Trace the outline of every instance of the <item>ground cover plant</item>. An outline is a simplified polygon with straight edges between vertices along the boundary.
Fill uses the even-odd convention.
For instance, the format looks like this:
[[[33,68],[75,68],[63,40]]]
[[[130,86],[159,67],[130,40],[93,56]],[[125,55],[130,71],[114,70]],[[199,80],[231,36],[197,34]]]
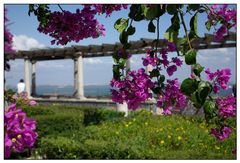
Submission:
[[[209,127],[205,122],[203,117],[174,115],[170,116],[157,116],[146,110],[145,109],[130,113],[129,117],[124,117],[124,114],[111,110],[105,110],[102,108],[53,105],[40,105],[36,107],[30,107],[24,108],[29,117],[34,118],[38,122],[37,131],[39,135],[36,146],[31,153],[25,154],[25,157],[29,157],[33,159],[41,158],[42,159],[236,159],[236,156],[232,152],[236,145],[236,129],[228,139],[221,142],[209,134]],[[20,155],[16,154],[13,158],[23,158],[24,154]],[[89,119],[86,121],[83,119]]]

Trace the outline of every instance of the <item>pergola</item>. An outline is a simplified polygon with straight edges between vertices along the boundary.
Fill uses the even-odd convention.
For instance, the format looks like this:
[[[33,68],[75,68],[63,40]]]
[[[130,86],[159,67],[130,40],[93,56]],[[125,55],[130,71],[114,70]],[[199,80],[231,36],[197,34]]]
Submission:
[[[113,44],[92,45],[84,46],[79,46],[79,45],[63,48],[57,48],[41,49],[26,51],[20,51],[12,53],[6,53],[4,58],[10,60],[19,59],[24,59],[24,76],[26,87],[26,91],[30,97],[30,95],[35,96],[36,94],[36,62],[41,61],[61,59],[72,59],[74,62],[74,90],[75,88],[74,94],[75,98],[84,99],[83,69],[83,58],[96,57],[112,56],[119,48],[122,48],[122,44],[118,43]],[[223,41],[216,42],[213,38],[213,35],[207,34],[202,38],[198,38],[191,42],[192,47],[197,50],[223,48],[236,47],[236,33],[231,32],[226,36],[224,37]],[[137,41],[130,41],[131,46],[127,51],[131,54],[141,54],[145,53],[148,48],[154,47],[156,42],[152,39],[143,38]],[[31,78],[32,82],[31,86],[32,88],[30,93],[30,72],[29,65],[30,63],[32,68],[31,71]],[[163,46],[165,40],[161,39],[158,44],[159,48]],[[128,60],[126,65],[126,69],[129,70],[130,68],[130,60]],[[150,67],[147,67],[149,72]],[[185,45],[179,45],[182,46],[187,46]]]

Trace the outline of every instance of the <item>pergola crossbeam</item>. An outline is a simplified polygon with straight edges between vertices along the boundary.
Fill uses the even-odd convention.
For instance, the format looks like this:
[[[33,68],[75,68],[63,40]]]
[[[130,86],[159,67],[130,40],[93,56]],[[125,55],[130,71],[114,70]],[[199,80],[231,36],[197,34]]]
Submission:
[[[35,94],[36,72],[36,62],[39,61],[49,60],[64,59],[73,59],[74,63],[74,87],[75,89],[74,96],[80,99],[84,99],[83,78],[83,58],[111,56],[124,46],[121,43],[117,42],[114,44],[90,45],[88,46],[77,45],[69,47],[61,48],[54,48],[29,50],[29,51],[24,50],[12,53],[7,53],[4,55],[5,59],[11,60],[12,59],[24,59],[25,67],[24,65],[25,76],[26,90],[29,96],[31,95],[30,90],[30,69],[29,71],[30,61],[32,64],[32,90],[33,96]],[[205,34],[205,37],[201,38],[197,38],[192,41],[191,42],[192,47],[197,50],[209,49],[224,48],[236,47],[236,33],[230,32],[229,31],[229,35],[225,36],[223,41],[214,41],[214,36],[210,34]],[[145,54],[147,49],[155,47],[156,43],[156,40],[147,38],[142,38],[137,41],[130,41],[131,46],[127,51],[131,54]],[[158,42],[158,47],[161,48],[166,44],[166,40],[161,38]],[[128,59],[126,67],[128,72],[130,69],[130,59]],[[182,46],[188,46],[188,44],[183,44]],[[149,66],[148,71],[152,69]]]

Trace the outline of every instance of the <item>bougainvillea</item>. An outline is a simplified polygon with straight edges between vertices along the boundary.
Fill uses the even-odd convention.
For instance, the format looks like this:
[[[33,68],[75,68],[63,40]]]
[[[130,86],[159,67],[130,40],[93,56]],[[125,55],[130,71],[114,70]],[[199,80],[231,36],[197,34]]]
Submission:
[[[171,114],[171,111],[173,108],[174,107],[178,109],[182,109],[186,107],[187,103],[187,97],[182,93],[181,93],[180,89],[180,85],[177,78],[173,80],[167,80],[167,84],[166,84],[162,95],[159,95],[159,97],[157,101],[157,106],[161,108],[163,108],[164,114]]]
[[[217,70],[216,72],[212,73],[209,68],[204,72],[207,74],[207,79],[211,81],[213,81],[213,89],[214,93],[218,93],[220,92],[220,88],[224,89],[224,90],[228,89],[228,84],[231,74],[231,70],[227,68],[228,69]]]
[[[105,13],[107,18],[108,17],[113,13],[111,12],[118,11],[119,11],[123,9],[127,9],[127,6],[129,5],[123,4],[92,4],[94,5],[90,5],[88,6],[92,6],[98,14],[102,14]],[[87,6],[89,5],[84,5]]]
[[[13,41],[13,36],[10,32],[8,28],[7,29],[8,24],[7,24],[9,21],[7,17],[7,10],[8,9],[4,8],[4,51],[5,53],[14,52],[12,45]]]
[[[31,149],[36,141],[38,135],[37,134],[35,130],[36,128],[36,121],[31,119],[27,118],[25,113],[21,109],[16,107],[16,104],[12,104],[5,110],[4,117],[4,127],[5,133],[4,137],[5,147],[4,158],[9,158],[12,152],[20,153],[24,151],[26,149]]]
[[[113,79],[111,82],[112,91],[111,89],[112,95],[112,100],[115,102],[122,103],[125,101],[127,102],[129,109],[133,109],[133,110],[137,109],[140,103],[150,98],[152,98],[152,95],[149,90],[150,88],[154,87],[154,83],[151,81],[149,77],[146,73],[144,69],[140,69],[137,71],[129,71],[126,78],[124,80],[120,81]]]
[[[37,105],[37,102],[34,100],[32,100],[28,99],[27,94],[26,92],[23,92],[19,94],[14,94],[12,97],[12,101],[10,101],[17,104],[17,106],[19,106],[25,105],[32,106]]]
[[[4,53],[7,53],[14,52],[13,47],[13,36],[10,32],[8,28],[7,29],[8,24],[7,24],[9,21],[7,17],[7,10],[8,9],[4,8]],[[6,61],[5,59],[4,65],[4,69],[5,71],[9,71],[10,70],[10,66],[7,59]]]
[[[223,39],[224,35],[226,35],[228,31],[232,28],[236,28],[236,10],[234,9],[230,9],[227,4],[225,4],[221,6],[219,5],[213,5],[209,8],[208,19],[209,19],[206,24],[209,24],[209,28],[208,26],[209,30],[211,26],[216,26],[220,23],[221,25],[219,29],[214,33],[214,37],[216,41],[219,41]]]
[[[82,10],[78,9],[77,8],[76,13],[72,13],[69,11],[59,12],[55,12],[51,13],[49,21],[46,26],[39,26],[38,30],[43,33],[48,34],[55,39],[50,42],[53,44],[57,43],[58,44],[64,45],[71,40],[76,41],[74,42],[79,42],[79,41],[89,37],[96,38],[102,35],[105,35],[105,30],[103,26],[94,18],[96,11],[92,10],[91,7],[89,7],[85,6]]]
[[[226,119],[230,117],[235,117],[236,115],[236,98],[231,95],[226,97],[217,98],[216,101],[218,108],[219,115],[223,118]]]
[[[219,5],[191,4],[187,5],[177,4],[131,4],[127,18],[120,18],[115,22],[114,27],[119,33],[119,39],[122,45],[116,48],[116,53],[113,54],[114,61],[113,70],[113,78],[111,82],[113,101],[120,103],[127,102],[129,109],[137,109],[140,103],[150,98],[156,97],[158,101],[158,106],[164,108],[166,114],[170,114],[173,107],[184,107],[186,99],[190,100],[196,108],[196,114],[200,108],[204,108],[205,118],[208,123],[212,120],[217,117],[217,121],[213,121],[217,127],[210,132],[220,140],[223,140],[229,136],[233,129],[230,125],[225,125],[225,118],[235,116],[234,111],[236,106],[214,100],[212,97],[212,92],[219,93],[220,89],[227,89],[231,73],[229,69],[218,70],[214,74],[207,68],[208,81],[201,78],[201,74],[205,69],[197,61],[197,51],[193,45],[194,39],[199,38],[198,31],[198,15],[203,13],[207,14],[208,19],[205,25],[208,31],[213,27],[217,30],[214,33],[214,39],[219,41],[225,38],[224,36],[228,35],[229,31],[236,29],[236,9],[229,9],[227,5]],[[127,8],[127,5],[83,5],[82,9],[72,13],[62,10],[62,12],[50,12],[47,5],[39,5],[39,11],[44,14],[36,14],[40,21],[40,31],[48,34],[55,39],[51,43],[65,44],[71,41],[78,41],[85,38],[91,37],[95,38],[104,34],[104,27],[97,22],[94,17],[97,14],[105,13],[107,18],[113,11]],[[156,33],[156,39],[152,41],[151,49],[147,51],[147,56],[142,58],[144,67],[150,65],[154,68],[149,72],[145,72],[143,68],[136,71],[130,71],[126,72],[126,63],[130,56],[128,51],[132,44],[127,40],[137,31],[133,24],[143,20],[148,21],[147,31],[152,33]],[[186,64],[192,67],[191,77],[184,79],[180,86],[176,80],[169,80],[165,83],[165,77],[162,72],[166,70],[168,76],[172,76],[183,63],[183,61],[180,57],[184,58]],[[162,46],[159,44],[160,36],[160,25],[161,21],[160,16],[167,14],[171,16],[171,22],[164,34],[165,41]],[[184,32],[184,37],[179,39],[181,24]],[[190,17],[189,22],[189,30],[185,19],[186,15]],[[169,52],[176,52],[177,56],[169,57]],[[34,8],[31,4],[29,12],[35,12]],[[57,16],[57,20],[53,17]],[[223,109],[227,104],[227,108]]]
[[[215,129],[211,129],[211,132],[210,133],[220,141],[222,141],[228,138],[232,132],[232,129],[229,127],[225,126],[221,129],[217,128]]]
[[[48,35],[54,38],[51,42],[51,44],[57,44],[65,45],[69,42],[73,41],[78,42],[81,40],[88,38],[96,38],[100,36],[105,36],[105,29],[103,25],[99,23],[99,21],[94,16],[98,14],[103,14],[105,13],[107,17],[110,16],[113,11],[118,11],[122,9],[127,9],[127,5],[121,5],[123,4],[115,5],[105,5],[97,4],[89,5],[85,4],[82,9],[77,9],[75,13],[61,9],[62,11],[49,12],[48,8],[44,10],[45,6],[41,8],[41,5],[39,8],[43,10],[45,15],[45,19],[40,22],[38,29],[38,31]]]

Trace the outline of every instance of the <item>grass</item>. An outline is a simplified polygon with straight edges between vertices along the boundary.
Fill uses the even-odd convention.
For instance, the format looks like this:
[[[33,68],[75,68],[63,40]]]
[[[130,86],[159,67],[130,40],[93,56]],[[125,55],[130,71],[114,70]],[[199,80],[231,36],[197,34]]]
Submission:
[[[24,108],[29,116],[36,119],[38,123],[37,129],[39,136],[36,146],[32,153],[32,159],[39,155],[45,159],[236,159],[236,155],[232,155],[232,151],[236,146],[236,133],[235,131],[227,141],[219,142],[209,134],[209,128],[205,123],[203,119],[199,117],[186,117],[178,115],[166,116],[154,116],[151,112],[144,110],[136,111],[130,113],[129,117],[124,118],[122,114],[114,111],[104,110],[101,108],[54,105],[38,105],[40,106]]]

